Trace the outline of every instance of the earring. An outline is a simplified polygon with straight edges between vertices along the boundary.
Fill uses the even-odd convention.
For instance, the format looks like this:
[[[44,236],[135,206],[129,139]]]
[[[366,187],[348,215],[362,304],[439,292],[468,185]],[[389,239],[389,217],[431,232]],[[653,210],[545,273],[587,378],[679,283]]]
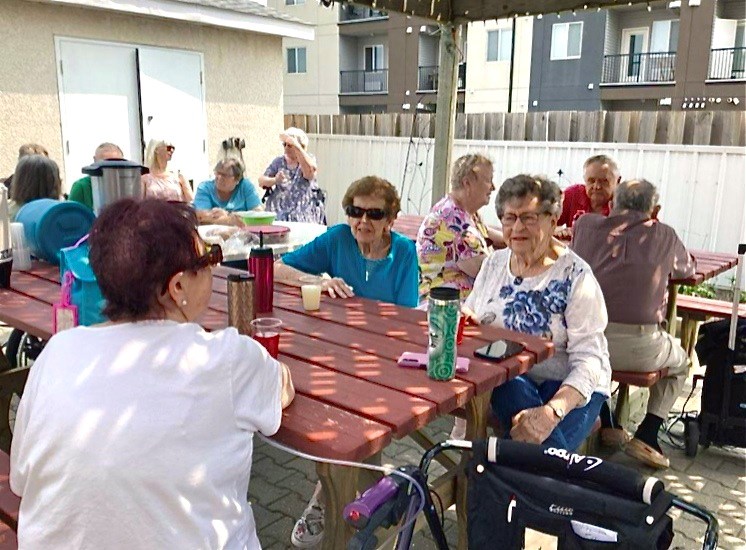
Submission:
[[[187,300],[185,299],[181,301],[181,305],[184,306],[188,305],[187,304]]]

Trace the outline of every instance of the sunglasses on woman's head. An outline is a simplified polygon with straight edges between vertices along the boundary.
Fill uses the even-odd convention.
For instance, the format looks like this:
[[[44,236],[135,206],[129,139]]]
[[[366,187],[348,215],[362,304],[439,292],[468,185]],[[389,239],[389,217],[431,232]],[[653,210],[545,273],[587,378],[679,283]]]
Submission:
[[[387,215],[387,211],[379,208],[374,208],[366,209],[352,205],[348,205],[345,209],[346,215],[352,218],[361,218],[365,215],[367,215],[368,219],[378,221],[384,219]]]

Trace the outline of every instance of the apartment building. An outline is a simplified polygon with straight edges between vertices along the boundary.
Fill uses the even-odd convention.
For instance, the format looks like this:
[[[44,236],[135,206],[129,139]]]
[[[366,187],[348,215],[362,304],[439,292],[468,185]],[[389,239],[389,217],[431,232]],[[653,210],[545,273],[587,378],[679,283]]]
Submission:
[[[620,7],[610,10],[585,10],[575,13],[551,14],[535,20],[529,103],[529,110],[582,110],[743,109],[746,86],[744,26],[746,22],[746,3],[742,0],[681,0]]]
[[[323,7],[315,0],[269,0],[269,6],[316,26],[316,40],[312,42],[290,39],[283,41],[286,52],[286,73],[284,79],[285,113],[325,114],[434,111],[439,81],[439,27],[430,20],[348,4]],[[528,106],[532,27],[531,18],[469,24],[462,32],[457,80],[458,91],[457,110],[464,112],[525,111]],[[513,42],[513,27],[517,37]]]

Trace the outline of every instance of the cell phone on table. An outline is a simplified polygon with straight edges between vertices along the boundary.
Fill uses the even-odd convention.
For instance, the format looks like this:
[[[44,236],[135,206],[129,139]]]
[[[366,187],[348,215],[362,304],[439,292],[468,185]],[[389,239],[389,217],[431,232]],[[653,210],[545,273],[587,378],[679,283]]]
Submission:
[[[427,353],[404,352],[398,359],[398,364],[400,367],[411,368],[427,368],[428,361],[428,357]],[[465,357],[457,357],[456,366],[456,373],[463,373],[468,372],[469,364],[470,360]]]
[[[500,339],[493,342],[474,351],[475,358],[476,357],[490,361],[499,362],[518,354],[524,350],[524,346],[522,344],[510,341]]]

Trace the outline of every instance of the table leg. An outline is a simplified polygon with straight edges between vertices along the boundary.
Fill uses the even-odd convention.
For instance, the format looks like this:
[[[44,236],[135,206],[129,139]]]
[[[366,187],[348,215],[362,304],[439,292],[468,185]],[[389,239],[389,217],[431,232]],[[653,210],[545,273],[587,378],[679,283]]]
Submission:
[[[486,392],[473,398],[465,405],[467,425],[466,439],[472,441],[485,438],[487,431],[487,413],[492,392]],[[461,459],[461,463],[456,483],[456,506],[458,529],[458,550],[464,550],[468,549],[467,522],[467,491],[466,464],[470,458],[468,453],[463,452]]]
[[[673,283],[669,283],[668,288],[668,297],[666,315],[666,319],[668,324],[667,327],[669,334],[675,336],[677,326],[676,304],[678,289],[678,285]]]
[[[325,499],[325,526],[322,547],[325,550],[345,549],[348,541],[356,532],[342,520],[342,513],[344,506],[356,498],[356,490],[358,486],[359,472],[358,468],[334,465],[323,463],[317,463],[316,468],[318,476],[323,488]]]

